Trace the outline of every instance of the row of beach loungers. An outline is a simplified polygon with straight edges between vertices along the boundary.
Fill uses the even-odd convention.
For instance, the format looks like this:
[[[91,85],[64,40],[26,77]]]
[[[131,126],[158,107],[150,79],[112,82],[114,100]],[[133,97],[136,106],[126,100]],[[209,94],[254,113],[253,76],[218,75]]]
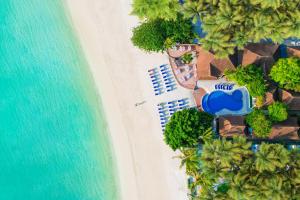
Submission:
[[[190,105],[189,98],[183,98],[185,99],[181,99],[168,102],[164,102],[157,105],[159,114],[160,115],[160,119],[162,130],[164,131],[166,125],[172,115],[177,111],[185,109],[190,108]]]
[[[234,84],[230,83],[219,83],[221,84],[216,84],[215,87],[215,89],[220,90],[232,90],[234,86]]]
[[[155,94],[156,95],[160,95],[166,92],[170,92],[178,88],[174,77],[171,70],[170,69],[169,65],[162,65],[162,66],[150,69],[148,71],[152,84]]]

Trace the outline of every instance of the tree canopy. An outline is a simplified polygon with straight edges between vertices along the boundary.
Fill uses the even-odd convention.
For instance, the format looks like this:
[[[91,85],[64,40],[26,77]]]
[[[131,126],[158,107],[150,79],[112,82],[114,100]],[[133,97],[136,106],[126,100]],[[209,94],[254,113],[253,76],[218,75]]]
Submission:
[[[212,123],[213,119],[213,116],[209,114],[204,112],[200,112],[196,109],[185,109],[187,110],[178,111],[172,115],[171,119],[167,124],[164,134],[165,138],[164,137],[165,141],[174,151],[183,147],[195,147],[198,143],[200,139],[205,140],[207,137],[210,138],[212,137],[211,132]]]
[[[300,92],[300,59],[298,58],[283,58],[278,60],[272,68],[270,74],[271,78],[276,82],[282,87],[286,89],[294,90],[295,91]]]
[[[287,110],[287,106],[284,104],[280,102],[276,102],[268,106],[268,110],[269,114],[268,112],[270,119],[274,122],[278,122],[286,120],[288,116]]]
[[[246,116],[246,122],[250,125],[253,130],[255,134],[255,136],[262,138],[267,138],[269,135],[271,131],[272,122],[269,120],[263,112],[263,111],[258,109],[254,109],[251,113]]]
[[[171,20],[175,20],[177,16],[177,11],[179,10],[180,6],[178,2],[178,0],[133,0],[132,8],[133,8],[131,15],[132,14],[137,16],[142,20],[147,19],[151,20],[160,19]]]
[[[170,47],[178,42],[179,43],[190,43],[192,39],[193,39],[195,35],[192,31],[192,26],[191,21],[183,18],[182,16],[178,15],[176,20],[167,21],[162,19],[149,20],[142,23],[138,26],[133,29],[133,35],[131,39],[134,45],[141,49],[142,49],[148,52],[158,52],[163,51]]]
[[[267,90],[267,89],[263,75],[263,72],[261,68],[256,66],[257,65],[250,65],[246,66],[239,66],[237,69],[233,70],[229,70],[225,71],[226,78],[231,81],[235,81],[238,85],[242,86],[246,86],[250,94],[251,95],[255,97],[264,96]]]
[[[211,143],[206,143],[203,148],[201,159],[201,171],[198,176],[202,176],[202,179],[206,179],[206,184],[201,185],[201,190],[196,199],[203,199],[246,200],[257,200],[276,199],[280,200],[285,199],[295,200],[300,198],[300,154],[299,150],[293,150],[290,152],[279,144],[268,144],[262,143],[259,147],[257,153],[250,150],[251,143],[246,142],[246,138],[234,138],[233,141],[219,140],[215,140]],[[227,185],[224,190],[224,185]]]
[[[213,51],[222,58],[233,53],[235,47],[243,48],[248,42],[259,42],[263,39],[270,39],[274,42],[282,42],[284,38],[293,37],[300,37],[300,17],[299,2],[292,0],[218,0],[187,0],[185,5],[183,11],[188,18],[199,16],[201,20],[203,30],[207,33],[205,37],[200,40],[205,49]]]

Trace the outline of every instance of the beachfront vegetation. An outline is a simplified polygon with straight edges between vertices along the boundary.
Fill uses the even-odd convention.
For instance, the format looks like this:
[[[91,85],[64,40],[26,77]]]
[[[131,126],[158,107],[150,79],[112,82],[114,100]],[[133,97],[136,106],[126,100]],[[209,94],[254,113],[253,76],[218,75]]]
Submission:
[[[247,142],[245,138],[240,137],[232,139],[234,141],[220,140],[215,140],[204,145],[202,155],[200,159],[201,167],[198,173],[197,177],[201,177],[201,189],[194,199],[207,199],[246,200],[253,200],[280,199],[288,199],[295,200],[300,198],[300,154],[299,150],[294,150],[290,152],[281,145],[277,144],[261,144],[257,152],[250,151],[251,143]]]
[[[226,70],[225,73],[226,77],[228,80],[236,82],[238,85],[242,86],[246,86],[251,96],[256,97],[264,96],[267,90],[267,89],[263,75],[263,72],[261,68],[256,66],[257,65],[249,65],[247,66],[241,66],[234,70]]]
[[[272,122],[267,117],[262,110],[258,109],[254,109],[251,113],[246,116],[246,121],[250,126],[253,130],[254,133],[256,137],[263,138],[267,138],[269,135],[271,131]]]
[[[160,19],[171,20],[175,20],[177,16],[177,12],[180,8],[180,6],[178,2],[178,0],[133,0],[132,9],[133,9],[131,14],[138,16],[141,20],[145,20],[146,19],[151,20]]]
[[[264,0],[236,1],[221,0],[217,1],[207,0],[187,0],[183,8],[184,15],[188,18],[195,18],[200,17],[203,30],[207,33],[205,37],[200,40],[204,48],[215,52],[218,57],[224,57],[233,53],[235,47],[243,48],[248,42],[259,42],[263,39],[270,39],[274,42],[282,42],[284,38],[293,37],[300,37],[300,20],[299,2],[292,0]]]
[[[272,68],[270,73],[270,77],[282,87],[282,88],[287,89],[293,90],[299,92],[300,92],[300,59],[298,58],[283,58],[278,60]]]
[[[165,141],[174,151],[185,147],[188,148],[192,148],[196,146],[200,140],[206,141],[212,138],[211,128],[212,126],[213,116],[205,112],[200,112],[196,109],[184,109],[186,110],[178,111],[173,114],[170,120],[167,124],[164,134],[165,138],[164,137]]]
[[[199,18],[200,20],[200,16],[202,8],[200,6],[202,5],[195,1],[187,0],[182,6],[181,10],[185,18],[190,19],[191,19],[193,23],[196,23]]]
[[[284,104],[280,102],[276,102],[268,106],[268,112],[270,119],[274,122],[278,122],[286,120],[288,116],[287,110],[287,106]]]
[[[138,26],[133,29],[133,35],[131,39],[134,45],[143,50],[150,52],[161,52],[171,47],[177,43],[190,43],[194,37],[194,33],[192,31],[192,25],[190,20],[185,19],[179,14],[176,19],[169,21],[162,19],[149,20],[144,22]]]
[[[141,49],[142,49],[148,52],[152,52],[150,51],[157,52],[165,50],[164,45],[166,38],[165,34],[162,30],[161,21],[163,21],[159,19],[157,20],[149,21],[145,22],[138,26],[133,29],[133,35],[131,39],[134,45]]]
[[[191,176],[195,176],[199,173],[200,167],[200,158],[199,160],[200,155],[197,148],[185,148],[181,150],[181,154],[176,158],[179,158],[181,161],[180,169],[181,168],[185,166],[185,170],[186,174]]]

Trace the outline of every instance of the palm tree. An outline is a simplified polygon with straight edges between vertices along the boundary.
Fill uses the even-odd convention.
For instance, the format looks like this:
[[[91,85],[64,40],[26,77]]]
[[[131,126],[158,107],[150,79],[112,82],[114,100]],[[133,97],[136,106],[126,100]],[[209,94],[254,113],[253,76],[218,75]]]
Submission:
[[[185,18],[190,19],[192,19],[193,23],[196,23],[198,19],[199,18],[200,18],[202,7],[200,6],[202,6],[199,2],[195,1],[188,1],[184,3],[182,7],[182,12]]]
[[[201,136],[200,134],[199,140],[203,142],[204,143],[208,143],[212,141],[213,139],[213,135],[212,128],[208,128],[206,131],[205,130]]]
[[[287,150],[281,145],[277,144],[267,144],[263,143],[260,147],[259,151],[256,154],[256,158],[255,162],[256,168],[259,172],[268,171],[273,172],[278,168],[284,168],[288,162],[289,160],[289,154]]]
[[[233,178],[230,183],[230,188],[228,192],[228,194],[231,198],[236,199],[243,199],[244,190],[244,186],[246,179],[245,179],[246,177],[245,176],[241,176],[241,174],[240,173],[233,177]]]
[[[186,172],[188,175],[195,176],[199,173],[200,167],[200,161],[198,152],[197,148],[185,148],[181,150],[181,155],[176,158],[181,158],[181,163],[180,167],[181,169],[184,165],[186,169]]]
[[[289,193],[290,195],[289,199],[300,199],[300,151],[298,150],[292,150],[290,153],[288,166],[288,170],[287,170],[283,172],[283,176],[285,177],[285,182],[283,186],[285,191],[288,191],[288,195]]]
[[[262,190],[265,190],[266,196],[272,197],[272,200],[276,200],[289,199],[288,194],[289,193],[285,193],[287,192],[283,190],[283,178],[279,176],[275,176],[271,178],[269,177],[267,178],[265,183],[266,184],[262,185]]]
[[[229,55],[229,54],[233,54],[234,52],[235,45],[230,41],[230,35],[225,35],[219,32],[214,32],[210,34],[207,34],[205,38],[201,38],[200,40],[200,44],[201,42],[203,48],[208,51],[213,51],[217,57],[222,58],[223,58]],[[207,32],[206,29],[214,29],[208,26],[211,26],[209,25],[204,25],[203,28],[205,32]]]
[[[255,5],[256,5],[260,4],[262,8],[271,8],[276,9],[280,7],[282,1],[280,0],[251,0],[250,2]]]
[[[211,50],[221,57],[226,57],[227,55],[232,53],[235,46],[241,48],[248,42],[257,42],[263,39],[269,38],[276,42],[280,42],[285,38],[294,36],[295,37],[300,36],[300,19],[299,2],[294,0],[251,0],[247,1],[233,0],[227,1],[229,0],[186,0],[182,13],[188,18],[192,18],[195,20],[200,17],[203,30],[208,34],[201,41],[205,47],[206,50]]]
[[[132,6],[133,10],[132,10],[131,14],[138,16],[141,20],[149,19],[150,20],[154,20],[160,18],[160,19],[171,20],[175,20],[177,16],[177,12],[179,11],[180,5],[179,5],[177,0],[150,0],[152,1],[146,0],[134,0]]]

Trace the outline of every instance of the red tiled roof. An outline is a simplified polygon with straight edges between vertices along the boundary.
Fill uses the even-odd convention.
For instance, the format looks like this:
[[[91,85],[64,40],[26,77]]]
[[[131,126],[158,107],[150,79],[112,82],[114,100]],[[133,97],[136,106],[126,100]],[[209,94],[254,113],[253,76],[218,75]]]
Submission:
[[[286,104],[290,110],[300,110],[300,93],[296,92],[291,92],[286,90],[280,89],[279,90],[279,98],[282,102]]]
[[[245,117],[243,116],[224,116],[219,118],[219,134],[223,137],[231,137],[235,135],[239,135],[244,134],[244,131],[246,127],[245,121]]]
[[[243,51],[241,50],[236,50],[235,54],[231,55],[227,58],[221,59],[216,58],[213,53],[205,50],[199,45],[185,45],[179,45],[172,49],[169,49],[168,52],[170,58],[170,62],[173,69],[173,71],[180,66],[175,61],[176,58],[179,58],[183,55],[188,52],[194,52],[197,58],[194,62],[196,68],[195,71],[195,78],[188,81],[188,84],[184,81],[180,81],[181,78],[175,74],[180,84],[184,87],[191,89],[196,85],[197,80],[215,80],[222,76],[226,69],[235,69],[236,66],[241,65],[256,64],[262,67],[264,71],[265,75],[268,75],[271,69],[271,68],[278,56],[279,46],[270,44],[248,44]]]
[[[298,135],[299,126],[297,117],[289,117],[288,119],[282,122],[277,123],[272,126],[272,130],[270,135],[269,138],[272,139],[285,139],[296,140],[300,140],[299,136]]]
[[[287,50],[288,56],[291,57],[299,57],[300,59],[300,47],[288,47]]]

